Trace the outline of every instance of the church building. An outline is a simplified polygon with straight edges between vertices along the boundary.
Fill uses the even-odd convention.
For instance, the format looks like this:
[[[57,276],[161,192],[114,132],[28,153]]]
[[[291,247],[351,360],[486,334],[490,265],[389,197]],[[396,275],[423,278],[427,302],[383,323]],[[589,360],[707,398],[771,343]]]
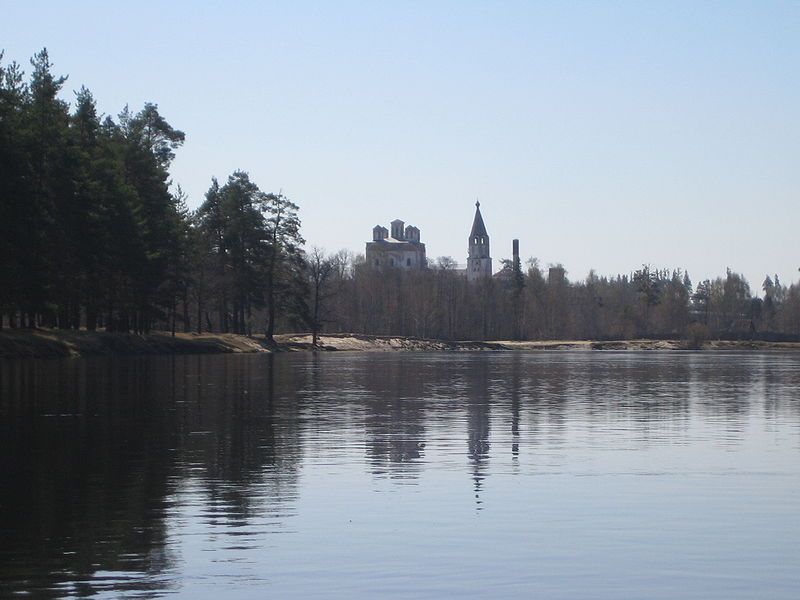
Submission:
[[[373,240],[366,243],[366,264],[372,268],[397,268],[407,270],[419,270],[427,268],[426,249],[424,244],[420,242],[420,230],[412,225],[406,226],[402,220],[396,219],[390,223],[391,231],[380,225],[373,227]],[[489,237],[480,210],[480,202],[476,202],[476,209],[468,243],[467,268],[457,272],[467,275],[467,280],[471,282],[492,277],[493,272]]]
[[[492,276],[492,260],[490,256],[490,245],[489,238],[480,210],[480,202],[476,201],[476,210],[469,239],[468,250],[467,268],[466,272],[468,281],[475,281]]]
[[[397,219],[391,222],[391,236],[385,227],[378,225],[373,228],[373,241],[366,244],[366,264],[373,268],[392,267],[409,270],[416,269],[423,269],[427,267],[425,244],[420,242],[420,229],[410,225],[405,228],[403,220]]]

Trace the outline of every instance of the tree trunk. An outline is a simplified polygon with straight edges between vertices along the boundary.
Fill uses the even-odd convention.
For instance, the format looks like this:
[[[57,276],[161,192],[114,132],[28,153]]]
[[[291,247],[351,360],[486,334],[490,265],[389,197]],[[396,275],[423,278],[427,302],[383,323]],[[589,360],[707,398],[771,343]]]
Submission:
[[[87,306],[86,311],[86,326],[87,330],[91,331],[95,331],[97,328],[97,310],[92,306]]]
[[[274,286],[272,269],[269,270],[267,277],[266,293],[268,306],[268,317],[265,335],[267,343],[274,344],[275,307],[274,296]]]
[[[224,282],[223,287],[221,303],[220,310],[220,328],[222,333],[228,333],[229,331],[228,310],[227,307],[227,293],[224,287]]]
[[[312,346],[316,349],[318,342],[318,333],[320,329],[320,323],[319,319],[320,309],[320,289],[321,285],[319,277],[315,280],[314,299],[314,305],[312,321]]]
[[[183,296],[182,300],[183,312],[183,329],[184,333],[189,333],[191,329],[188,300],[188,286],[183,286]]]

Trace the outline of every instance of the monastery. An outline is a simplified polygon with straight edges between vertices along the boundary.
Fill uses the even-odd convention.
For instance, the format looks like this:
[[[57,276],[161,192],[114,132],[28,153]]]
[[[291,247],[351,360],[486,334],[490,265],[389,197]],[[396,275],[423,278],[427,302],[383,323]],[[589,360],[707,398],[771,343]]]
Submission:
[[[366,264],[373,268],[391,267],[410,270],[427,268],[425,244],[420,242],[420,230],[412,225],[406,226],[402,220],[397,219],[391,222],[391,232],[381,225],[376,225],[373,229],[373,240],[366,243]],[[468,280],[472,281],[492,277],[492,260],[490,254],[490,240],[480,210],[480,202],[476,202],[476,210],[468,241],[468,255],[465,273]]]

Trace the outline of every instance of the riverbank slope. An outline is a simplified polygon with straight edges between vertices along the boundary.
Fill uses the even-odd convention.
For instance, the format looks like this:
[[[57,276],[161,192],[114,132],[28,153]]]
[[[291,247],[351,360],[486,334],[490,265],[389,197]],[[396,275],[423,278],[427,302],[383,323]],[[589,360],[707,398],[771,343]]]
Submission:
[[[159,332],[143,335],[105,332],[48,330],[0,330],[0,358],[48,358],[55,357],[173,354],[250,353],[314,350],[310,334],[284,334],[276,336],[276,345],[268,345],[263,336],[248,336],[232,334],[196,334],[178,333],[173,337],[169,333]],[[319,338],[318,350],[333,351],[385,352],[394,351],[479,351],[512,350],[531,351],[542,350],[686,350],[688,345],[682,340],[555,341],[449,341],[393,336],[374,336],[355,334],[325,334]],[[708,341],[703,344],[703,349],[732,350],[763,350],[786,349],[800,350],[800,343],[748,341]]]
[[[169,333],[159,332],[143,335],[98,331],[36,330],[19,330],[0,330],[0,358],[46,358],[80,356],[145,355],[152,354],[200,354],[265,352],[269,351],[259,339],[233,334],[176,334],[173,338]]]

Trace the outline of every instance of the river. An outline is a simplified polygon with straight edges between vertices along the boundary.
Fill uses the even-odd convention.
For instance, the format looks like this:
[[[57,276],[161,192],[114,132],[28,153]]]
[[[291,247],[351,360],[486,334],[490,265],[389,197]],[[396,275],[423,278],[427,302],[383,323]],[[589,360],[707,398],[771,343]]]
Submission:
[[[800,597],[800,352],[562,352],[390,353],[318,353],[0,361],[0,596],[58,597],[319,598],[598,598],[795,599]]]

